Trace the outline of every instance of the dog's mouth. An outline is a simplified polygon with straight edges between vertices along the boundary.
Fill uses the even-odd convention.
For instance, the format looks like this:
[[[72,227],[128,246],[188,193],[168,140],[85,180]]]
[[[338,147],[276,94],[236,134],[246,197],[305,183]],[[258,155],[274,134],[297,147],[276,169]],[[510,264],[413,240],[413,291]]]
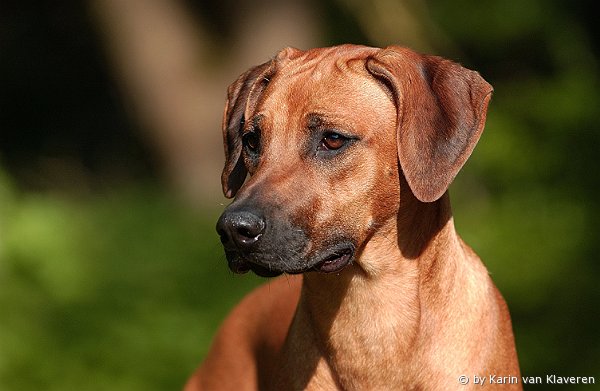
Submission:
[[[284,273],[289,274],[300,274],[306,272],[313,271],[325,273],[337,273],[353,262],[355,253],[353,244],[341,244],[329,249],[321,255],[314,257],[312,262],[298,264],[294,262],[265,264],[264,262],[254,261],[258,254],[249,259],[238,254],[234,256],[228,256],[228,263],[231,271],[238,274],[243,274],[251,271],[262,277],[274,277]]]
[[[312,267],[312,269],[319,272],[330,273],[335,273],[340,271],[352,262],[354,257],[354,253],[353,246],[345,246],[336,250]]]
[[[257,275],[263,277],[275,277],[285,272],[281,270],[276,270],[271,267],[268,267],[257,264],[257,263],[246,260],[240,257],[237,257],[227,262],[231,271],[237,274],[244,274],[250,271],[254,272]]]

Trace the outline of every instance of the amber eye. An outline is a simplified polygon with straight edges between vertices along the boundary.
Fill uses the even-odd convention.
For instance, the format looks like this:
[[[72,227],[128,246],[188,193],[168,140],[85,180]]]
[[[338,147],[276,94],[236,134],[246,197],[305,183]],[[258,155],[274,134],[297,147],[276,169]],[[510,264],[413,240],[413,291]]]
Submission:
[[[325,150],[337,150],[344,146],[348,140],[347,138],[337,133],[331,132],[325,135],[321,141],[320,149]]]
[[[260,143],[260,139],[259,134],[255,131],[249,131],[242,136],[242,140],[243,144],[248,150],[252,152],[256,152],[258,150]]]

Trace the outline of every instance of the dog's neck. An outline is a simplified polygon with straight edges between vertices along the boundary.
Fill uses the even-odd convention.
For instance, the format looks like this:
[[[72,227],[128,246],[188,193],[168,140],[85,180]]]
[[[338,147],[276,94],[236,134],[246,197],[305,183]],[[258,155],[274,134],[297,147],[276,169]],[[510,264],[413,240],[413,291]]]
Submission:
[[[308,356],[304,345],[301,350],[304,354],[302,367],[294,370],[315,373],[312,382],[335,383],[342,388],[360,389],[364,387],[375,390],[378,385],[393,384],[398,380],[384,376],[407,377],[397,363],[414,353],[414,346],[422,336],[421,313],[424,309],[429,312],[433,305],[443,305],[443,296],[448,292],[443,285],[452,284],[452,279],[444,280],[445,274],[452,274],[460,245],[453,224],[447,195],[431,205],[420,203],[413,198],[404,201],[412,204],[400,209],[397,221],[390,221],[373,235],[360,254],[358,261],[338,274],[308,273],[304,278],[301,298],[290,334],[296,334],[295,341],[314,341],[314,349]],[[377,265],[377,269],[371,269],[366,265]],[[286,346],[293,352],[294,346]]]

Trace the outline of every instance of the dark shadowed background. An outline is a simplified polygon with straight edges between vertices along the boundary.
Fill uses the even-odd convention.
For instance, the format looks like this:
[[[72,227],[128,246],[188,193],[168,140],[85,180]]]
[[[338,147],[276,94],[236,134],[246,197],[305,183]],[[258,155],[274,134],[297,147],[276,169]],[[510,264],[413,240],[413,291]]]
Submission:
[[[163,390],[180,388],[206,352],[216,327],[235,302],[261,280],[250,275],[236,276],[229,272],[213,226],[226,201],[220,194],[221,145],[220,124],[226,88],[244,69],[266,60],[286,45],[307,48],[349,42],[380,46],[399,44],[450,58],[480,72],[495,88],[486,129],[476,150],[451,189],[457,229],[482,258],[510,306],[523,375],[595,376],[600,383],[600,285],[600,230],[599,27],[592,1],[505,0],[409,1],[381,0],[196,1],[158,0],[36,1],[5,0],[0,5],[0,390]]]

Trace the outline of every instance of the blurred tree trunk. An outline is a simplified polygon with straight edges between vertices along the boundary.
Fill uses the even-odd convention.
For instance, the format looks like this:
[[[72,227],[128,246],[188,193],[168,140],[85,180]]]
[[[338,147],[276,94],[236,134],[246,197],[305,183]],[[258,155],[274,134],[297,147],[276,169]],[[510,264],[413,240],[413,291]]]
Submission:
[[[230,22],[234,27],[234,45],[218,52],[228,58],[214,59],[211,52],[212,38],[205,32],[179,0],[92,0],[91,8],[124,91],[133,108],[134,114],[164,162],[165,174],[181,194],[193,203],[220,201],[220,173],[223,160],[220,125],[227,86],[246,68],[265,61],[285,46],[309,47],[315,45],[316,27],[304,1],[241,1],[233,7]],[[209,64],[223,64],[216,67]]]

